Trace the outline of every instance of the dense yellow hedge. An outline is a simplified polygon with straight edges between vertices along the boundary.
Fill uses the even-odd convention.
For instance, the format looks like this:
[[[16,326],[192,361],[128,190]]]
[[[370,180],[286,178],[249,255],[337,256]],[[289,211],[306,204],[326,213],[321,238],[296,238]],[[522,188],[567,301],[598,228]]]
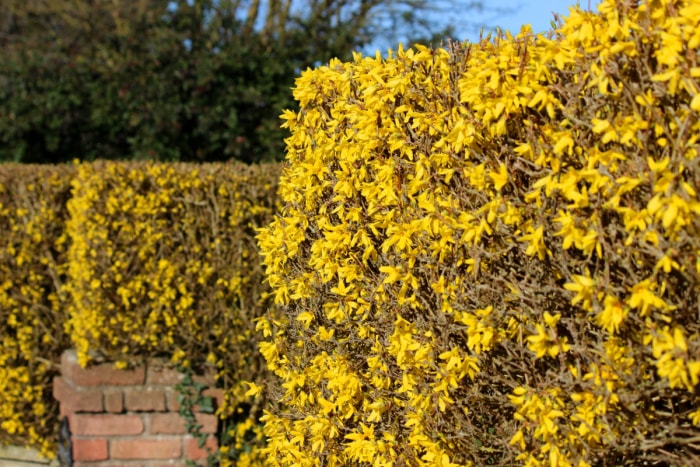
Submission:
[[[218,411],[222,417],[230,417],[250,406],[243,381],[264,379],[265,364],[257,350],[254,320],[263,314],[267,304],[261,266],[254,237],[256,229],[270,222],[275,207],[280,165],[245,166],[240,164],[210,164],[204,165],[137,163],[104,163],[80,166],[75,180],[73,196],[68,205],[67,233],[70,239],[67,293],[69,297],[67,328],[83,365],[93,358],[105,358],[121,367],[143,356],[172,355],[172,362],[187,366],[208,364],[216,368],[219,384],[226,389],[224,405]]]
[[[526,26],[519,34],[443,49],[400,50],[387,59],[357,57],[350,63],[335,61],[300,76],[294,92],[302,110],[285,113],[289,167],[283,173],[280,192],[285,204],[281,215],[258,236],[267,276],[283,313],[260,320],[257,328],[268,338],[260,348],[284,388],[278,395],[284,407],[264,416],[270,465],[516,465],[541,466],[640,465],[657,462],[686,466],[700,461],[700,280],[700,154],[699,0],[631,2],[604,0],[595,14],[574,7],[555,35],[534,37]]]
[[[53,448],[52,439],[57,431],[58,408],[51,397],[51,383],[61,351],[69,345],[69,338],[63,333],[61,317],[62,297],[62,285],[65,279],[65,203],[70,195],[70,182],[75,169],[67,166],[53,167],[9,164],[0,166],[0,444],[15,443],[33,445],[49,455]]]
[[[270,222],[276,205],[280,165],[247,166],[236,164],[211,164],[203,165],[101,162],[73,167],[0,165],[0,416],[0,443],[37,446],[49,457],[54,453],[59,410],[51,396],[51,378],[57,374],[61,351],[76,346],[82,363],[105,359],[123,366],[146,357],[172,357],[173,364],[196,367],[211,366],[217,370],[218,385],[225,389],[225,401],[219,411],[229,439],[222,447],[222,465],[238,457],[241,465],[260,464],[260,454],[250,447],[263,442],[256,416],[262,401],[252,402],[242,381],[265,380],[265,362],[258,352],[254,321],[269,306],[254,234],[256,229]]]

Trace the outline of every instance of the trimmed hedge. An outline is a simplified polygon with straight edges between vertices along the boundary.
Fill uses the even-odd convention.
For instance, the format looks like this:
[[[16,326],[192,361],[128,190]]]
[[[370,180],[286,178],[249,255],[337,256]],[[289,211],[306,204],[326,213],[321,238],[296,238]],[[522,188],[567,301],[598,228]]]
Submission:
[[[251,400],[246,383],[267,379],[264,359],[258,354],[255,321],[270,304],[255,241],[256,229],[270,222],[275,208],[280,165],[119,163],[102,162],[73,166],[0,166],[0,301],[0,394],[0,442],[35,446],[51,457],[55,449],[58,409],[51,396],[52,377],[57,374],[60,355],[66,348],[76,347],[82,366],[92,361],[112,361],[122,368],[151,357],[168,357],[173,365],[196,369],[213,368],[218,386],[224,389],[224,403],[218,410],[224,429],[220,463],[260,464],[261,458],[254,445],[263,441],[258,420],[263,402]]]
[[[637,3],[604,0],[595,14],[572,8],[563,25],[549,37],[533,35],[526,26],[515,38],[508,35],[442,49],[399,50],[387,59],[356,56],[350,63],[336,61],[303,74],[294,90],[301,111],[286,113],[288,162],[281,181],[282,214],[258,236],[269,282],[282,311],[259,322],[259,329],[267,339],[260,347],[283,389],[271,392],[282,404],[264,417],[270,465],[550,465],[565,466],[669,464],[690,465],[700,461],[697,439],[700,434],[700,202],[696,191],[700,183],[700,70],[697,59],[700,14],[698,1],[653,0]]]
[[[46,454],[51,453],[58,426],[58,407],[51,397],[52,378],[56,371],[61,352],[70,345],[70,338],[63,332],[60,314],[64,302],[63,289],[66,277],[65,259],[67,244],[65,230],[66,208],[65,204],[70,195],[70,183],[76,169],[69,166],[53,167],[9,164],[0,166],[0,323],[0,437],[3,443],[31,444]]]

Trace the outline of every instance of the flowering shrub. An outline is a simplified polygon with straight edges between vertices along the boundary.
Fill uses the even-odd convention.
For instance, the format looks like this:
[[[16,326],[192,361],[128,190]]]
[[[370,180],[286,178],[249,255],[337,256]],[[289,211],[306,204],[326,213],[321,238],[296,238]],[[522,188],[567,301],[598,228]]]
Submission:
[[[65,203],[70,194],[70,181],[75,169],[67,166],[53,167],[11,165],[0,165],[0,444],[16,443],[32,445],[48,455],[53,450],[52,439],[57,432],[58,408],[51,398],[51,379],[55,372],[54,364],[68,344],[69,338],[63,333],[60,316],[62,304],[62,287],[65,277],[64,263],[66,242],[65,229]]]
[[[70,239],[67,293],[69,297],[67,328],[82,365],[94,358],[105,358],[123,367],[143,356],[170,355],[173,363],[187,366],[213,365],[220,385],[226,389],[224,403],[217,413],[223,418],[237,416],[251,405],[243,381],[264,379],[265,364],[257,350],[254,320],[262,314],[267,302],[254,235],[255,230],[271,220],[276,200],[278,165],[246,166],[235,164],[211,164],[201,165],[137,163],[125,164],[106,163],[80,166],[75,180],[73,197],[68,204],[70,215],[66,230]]]
[[[51,378],[57,374],[60,355],[66,348],[77,347],[81,364],[94,360],[110,360],[123,367],[147,357],[171,357],[173,364],[202,370],[205,365],[215,369],[218,385],[224,389],[224,404],[217,410],[226,431],[221,450],[221,466],[236,460],[242,465],[260,465],[260,455],[252,446],[263,443],[260,425],[255,423],[262,401],[252,401],[242,380],[261,382],[266,377],[264,360],[257,350],[254,321],[269,304],[254,236],[257,228],[270,222],[276,205],[279,164],[251,167],[235,164],[200,165],[137,163],[94,163],[76,167],[0,165],[0,393],[0,442],[39,447],[49,457],[55,453],[58,409],[51,396]]]
[[[400,50],[387,59],[356,56],[349,64],[336,61],[301,75],[294,90],[301,111],[284,113],[289,164],[281,178],[282,213],[258,237],[270,286],[282,311],[259,320],[258,329],[268,339],[259,346],[282,388],[272,393],[283,405],[263,416],[270,465],[513,465],[542,466],[638,465],[657,462],[687,465],[699,462],[700,408],[700,204],[696,190],[700,183],[700,68],[697,53],[700,42],[700,1],[653,0],[637,2],[604,0],[595,14],[573,8],[561,27],[550,36],[534,36],[526,26],[521,33],[443,49]]]

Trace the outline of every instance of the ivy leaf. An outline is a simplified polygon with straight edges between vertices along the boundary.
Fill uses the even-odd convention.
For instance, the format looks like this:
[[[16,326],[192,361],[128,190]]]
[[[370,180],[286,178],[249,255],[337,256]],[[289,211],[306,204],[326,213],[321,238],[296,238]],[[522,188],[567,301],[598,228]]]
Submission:
[[[203,413],[208,413],[210,414],[214,412],[213,399],[212,397],[208,396],[206,397],[202,397],[198,402],[199,407],[199,411]]]

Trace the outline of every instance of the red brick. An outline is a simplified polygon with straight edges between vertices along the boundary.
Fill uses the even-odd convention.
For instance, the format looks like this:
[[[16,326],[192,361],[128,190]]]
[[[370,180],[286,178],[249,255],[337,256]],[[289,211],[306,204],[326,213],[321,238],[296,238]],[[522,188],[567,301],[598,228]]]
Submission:
[[[109,459],[108,447],[108,443],[106,439],[72,439],[73,459],[77,461],[100,461]]]
[[[99,463],[89,462],[77,462],[73,461],[73,467],[137,467],[152,467],[150,462],[145,466],[139,462],[125,461],[118,462],[103,461]],[[172,464],[179,467],[181,464]],[[164,464],[163,467],[167,466],[169,464]]]
[[[147,376],[146,383],[150,385],[166,385],[173,386],[179,383],[183,380],[184,376],[183,374],[174,369],[161,366],[149,366],[147,370]]]
[[[55,377],[53,383],[53,397],[61,403],[61,410],[62,414],[81,412],[99,412],[103,411],[103,405],[102,392],[98,390],[79,390],[75,388],[67,381],[63,378],[59,377]]]
[[[61,371],[63,376],[67,379],[71,381],[77,386],[95,386],[110,385],[114,386],[131,385],[142,385],[145,381],[145,369],[142,367],[138,367],[128,370],[119,370],[113,364],[109,363],[95,365],[87,368],[82,368],[78,363],[75,351],[67,351],[63,353],[61,360]]]
[[[217,433],[218,429],[218,416],[211,414],[203,414],[199,413],[195,415],[198,424],[203,426],[199,429],[203,433],[208,433],[212,434]]]
[[[75,435],[103,436],[118,435],[135,435],[143,433],[144,429],[143,420],[137,415],[74,415],[71,419],[71,432]]]
[[[104,403],[105,411],[111,413],[120,413],[124,411],[123,392],[119,390],[112,391],[107,389],[104,393]]]
[[[152,414],[150,417],[150,434],[186,434],[185,421],[178,413],[167,413],[163,414]],[[217,433],[218,429],[218,418],[214,415],[197,413],[195,416],[197,423],[201,425],[200,431],[203,433]]]
[[[167,410],[173,412],[177,412],[180,406],[178,402],[178,398],[179,394],[176,390],[167,390],[166,392],[167,406]]]
[[[216,438],[212,436],[208,437],[205,444],[202,448],[198,448],[198,440],[190,436],[188,436],[185,441],[185,458],[188,460],[201,460],[206,459],[208,453],[215,453],[218,448],[218,442]]]
[[[145,439],[123,440],[112,440],[110,454],[112,459],[135,460],[164,459],[179,459],[182,454],[182,446],[180,438],[171,438],[167,439]]]
[[[144,464],[136,462],[125,461],[119,462],[114,462],[104,461],[99,463],[83,462],[73,462],[72,465],[74,467],[154,467],[151,462]],[[162,467],[167,467],[170,463],[162,464]],[[174,466],[180,467],[181,463],[175,463]]]
[[[125,406],[128,411],[143,412],[150,412],[157,411],[161,412],[166,410],[166,398],[165,391],[161,390],[141,389],[130,389],[125,391]]]
[[[80,462],[74,461],[72,464],[73,467],[98,467],[96,466],[103,467],[146,467],[141,464],[128,463],[120,462],[122,463],[107,462],[103,461],[98,463],[88,462]],[[150,465],[147,467],[151,467]]]
[[[184,419],[177,413],[164,413],[160,414],[150,414],[150,433],[155,435],[160,434],[186,434]]]

